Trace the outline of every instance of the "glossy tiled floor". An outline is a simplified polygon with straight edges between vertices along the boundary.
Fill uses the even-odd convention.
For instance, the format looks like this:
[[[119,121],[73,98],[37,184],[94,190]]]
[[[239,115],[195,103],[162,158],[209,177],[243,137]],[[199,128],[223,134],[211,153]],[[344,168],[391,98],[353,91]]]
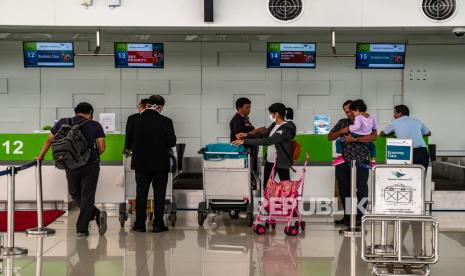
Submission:
[[[57,229],[57,234],[43,239],[28,237],[21,233],[16,234],[16,245],[29,249],[28,255],[19,258],[3,260],[3,275],[44,275],[48,276],[61,275],[102,275],[106,276],[133,275],[173,275],[238,276],[255,275],[278,276],[283,275],[328,276],[371,275],[369,266],[360,260],[359,241],[341,237],[333,225],[326,223],[309,223],[305,236],[289,238],[282,232],[282,227],[278,227],[274,235],[256,236],[241,220],[233,221],[226,217],[216,219],[217,227],[206,226],[205,229],[197,227],[196,213],[188,212],[179,212],[177,226],[168,233],[160,234],[148,233],[144,234],[130,232],[128,222],[125,229],[120,229],[117,218],[109,218],[109,230],[103,238],[97,235],[94,224],[90,238],[75,238],[74,223],[77,214],[73,211],[70,216],[61,218],[50,226]],[[438,215],[445,229],[458,231],[440,233],[440,262],[432,267],[433,275],[465,275],[465,232],[459,232],[465,227],[465,215],[461,213],[448,214],[442,213]],[[452,226],[448,228],[449,221],[453,221]]]

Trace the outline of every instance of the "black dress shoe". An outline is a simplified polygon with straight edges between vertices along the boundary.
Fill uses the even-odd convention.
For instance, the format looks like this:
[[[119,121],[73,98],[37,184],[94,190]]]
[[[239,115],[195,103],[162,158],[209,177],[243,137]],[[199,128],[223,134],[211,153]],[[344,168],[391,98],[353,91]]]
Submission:
[[[96,217],[96,222],[99,230],[99,234],[102,235],[103,235],[106,233],[107,229],[107,213],[106,211],[102,211],[98,213]]]
[[[164,232],[169,231],[169,228],[165,226],[157,227],[159,226],[154,226],[152,232],[155,233],[160,233]]]
[[[134,226],[132,229],[135,233],[136,232],[145,233],[146,231],[146,229],[144,228],[139,228]]]
[[[343,225],[344,223],[344,219],[339,219],[341,220],[335,220],[334,223],[336,225]]]

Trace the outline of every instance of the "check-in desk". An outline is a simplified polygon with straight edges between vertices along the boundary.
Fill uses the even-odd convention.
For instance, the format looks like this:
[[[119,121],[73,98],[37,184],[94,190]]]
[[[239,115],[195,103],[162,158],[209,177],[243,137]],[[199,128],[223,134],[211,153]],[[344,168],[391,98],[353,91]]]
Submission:
[[[124,170],[122,154],[122,150],[124,146],[124,135],[118,134],[107,134],[106,141],[106,151],[101,157],[101,167],[99,181],[97,186],[96,201],[97,204],[115,204],[124,202],[125,198],[124,181]],[[43,144],[48,137],[48,133],[33,133],[29,134],[0,134],[0,170],[4,170],[9,166],[15,165],[16,166],[30,162],[39,154]],[[46,156],[42,166],[43,184],[43,192],[44,208],[57,208],[67,210],[69,205],[72,201],[68,193],[65,171],[57,169],[54,164],[50,150]],[[16,193],[17,209],[29,208],[35,204],[36,196],[35,167],[20,172],[16,176]],[[8,178],[6,176],[0,178],[0,202],[5,203],[7,194],[6,190]],[[0,209],[4,209],[6,204],[0,204]]]

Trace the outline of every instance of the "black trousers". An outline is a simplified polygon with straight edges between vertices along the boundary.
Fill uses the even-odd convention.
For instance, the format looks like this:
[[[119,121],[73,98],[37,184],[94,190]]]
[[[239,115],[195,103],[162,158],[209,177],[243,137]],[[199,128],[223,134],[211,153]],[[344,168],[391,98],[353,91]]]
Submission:
[[[90,221],[94,220],[100,211],[94,206],[95,202],[95,197],[98,179],[99,177],[100,167],[98,162],[90,162],[90,163],[80,168],[73,170],[66,170],[66,174],[68,185],[68,189],[71,196],[74,201],[80,209],[79,216],[76,225],[77,232],[84,232],[88,231],[89,223]]]
[[[254,146],[248,146],[246,147],[249,151],[250,149],[251,169],[254,172],[258,172],[258,147]]]
[[[154,214],[154,220],[153,225],[157,227],[164,226],[164,222],[163,218],[164,214],[165,204],[166,191],[168,178],[168,172],[146,172],[136,171],[136,181],[137,185],[136,190],[136,220],[134,225],[136,228],[140,228],[145,229],[145,224],[147,217],[147,199],[149,192],[151,183],[154,191],[154,203],[155,207]]]
[[[346,206],[346,203],[349,204],[351,195],[351,162],[346,162],[337,166],[336,167],[336,178],[338,183],[339,193],[344,209],[344,223],[349,225],[350,221],[350,205]],[[367,168],[357,167],[357,180],[356,187],[358,204],[364,199],[366,200],[363,206],[366,210],[367,205],[368,193],[368,187],[369,169]],[[357,213],[357,219],[360,220],[363,215],[361,211],[358,208]]]
[[[412,253],[416,255],[421,254],[421,235],[415,233],[421,233],[422,229],[420,222],[413,222],[409,223],[402,223],[402,239],[404,240],[409,230],[411,225],[412,232],[413,246]],[[426,147],[417,148],[413,149],[413,164],[422,165],[425,169],[425,178],[428,169],[430,158],[428,151]],[[403,254],[409,254],[405,250],[407,249],[405,247]]]
[[[271,175],[272,169],[274,165],[274,163],[266,162],[264,168],[263,191],[264,190],[265,190],[267,183]],[[280,180],[290,180],[290,173],[289,169],[284,169],[276,168],[275,173],[276,174],[278,174]]]
[[[430,159],[430,157],[428,151],[426,147],[419,147],[421,148],[417,148],[413,149],[413,164],[415,164],[422,165],[425,169],[425,176],[429,165]]]

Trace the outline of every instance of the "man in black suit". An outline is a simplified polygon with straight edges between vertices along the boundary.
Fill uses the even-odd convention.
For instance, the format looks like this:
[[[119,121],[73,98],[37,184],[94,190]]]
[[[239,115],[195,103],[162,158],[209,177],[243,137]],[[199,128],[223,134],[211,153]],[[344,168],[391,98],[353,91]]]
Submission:
[[[126,157],[130,156],[133,150],[134,146],[134,136],[135,124],[137,119],[140,115],[140,113],[144,111],[146,107],[147,99],[142,99],[137,106],[138,112],[129,116],[127,120],[126,127],[125,144],[123,153],[127,156]],[[131,159],[131,169],[134,169],[134,163]]]
[[[148,193],[151,183],[154,191],[155,210],[154,215],[153,232],[158,233],[168,231],[163,219],[165,203],[166,190],[170,165],[169,156],[169,152],[176,144],[176,137],[172,120],[160,114],[165,103],[161,96],[156,96],[147,100],[146,109],[140,114],[135,123],[133,147],[133,158],[136,175],[137,191],[136,202],[136,220],[132,230],[139,232],[145,232],[146,213]]]

